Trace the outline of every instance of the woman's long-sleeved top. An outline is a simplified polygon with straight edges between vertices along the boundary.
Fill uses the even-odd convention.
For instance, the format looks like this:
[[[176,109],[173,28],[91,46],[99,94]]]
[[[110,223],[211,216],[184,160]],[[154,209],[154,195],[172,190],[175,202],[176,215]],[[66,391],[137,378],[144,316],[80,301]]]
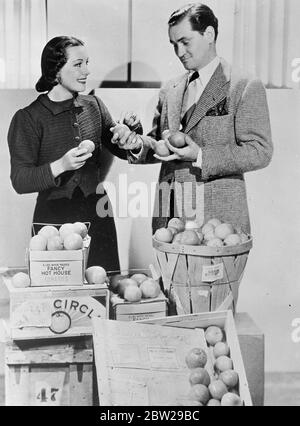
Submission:
[[[112,136],[110,129],[115,124],[108,110],[102,101],[94,95],[80,95],[62,102],[52,102],[46,94],[42,94],[28,106],[16,112],[11,122],[8,134],[8,141],[11,159],[11,179],[14,189],[19,193],[28,193],[39,192],[39,196],[47,200],[63,198],[71,198],[75,188],[79,187],[86,197],[95,192],[98,184],[101,167],[101,149],[104,144],[114,155],[127,160],[127,153],[110,142]],[[83,167],[75,171],[65,172],[55,179],[49,165],[60,158],[69,150],[76,147],[85,139],[91,139],[95,144],[96,148],[92,156]]]

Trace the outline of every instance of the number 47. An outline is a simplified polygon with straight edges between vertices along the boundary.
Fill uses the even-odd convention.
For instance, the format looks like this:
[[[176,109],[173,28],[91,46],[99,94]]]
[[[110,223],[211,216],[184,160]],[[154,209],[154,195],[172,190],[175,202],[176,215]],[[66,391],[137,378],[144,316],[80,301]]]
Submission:
[[[41,403],[45,403],[49,400],[53,402],[56,401],[56,395],[59,390],[58,388],[48,388],[42,387],[38,393],[36,399],[40,401]]]

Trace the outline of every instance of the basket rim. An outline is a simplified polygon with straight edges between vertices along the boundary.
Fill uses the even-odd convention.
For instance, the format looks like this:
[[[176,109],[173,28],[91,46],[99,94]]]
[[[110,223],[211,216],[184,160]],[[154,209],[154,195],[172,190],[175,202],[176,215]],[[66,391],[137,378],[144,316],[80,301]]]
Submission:
[[[158,241],[154,236],[152,238],[153,248],[161,252],[179,254],[199,256],[208,257],[217,257],[230,256],[242,254],[250,251],[253,246],[253,240],[251,236],[249,240],[241,244],[234,246],[213,247],[203,246],[199,245],[199,246],[176,244],[162,242]]]

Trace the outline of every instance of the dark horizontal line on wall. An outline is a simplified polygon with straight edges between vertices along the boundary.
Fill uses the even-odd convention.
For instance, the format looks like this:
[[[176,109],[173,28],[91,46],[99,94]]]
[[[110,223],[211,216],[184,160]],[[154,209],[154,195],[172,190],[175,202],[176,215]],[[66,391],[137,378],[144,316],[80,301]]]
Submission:
[[[133,88],[131,89],[140,88],[160,88],[161,86],[161,82],[151,81],[132,82],[116,81],[111,81],[107,80],[100,83],[99,88],[126,88],[128,89]]]
[[[286,89],[291,89],[292,91],[292,88],[288,86],[284,85],[282,86],[278,86],[271,84],[266,84],[265,87],[267,89],[279,89],[277,90]]]

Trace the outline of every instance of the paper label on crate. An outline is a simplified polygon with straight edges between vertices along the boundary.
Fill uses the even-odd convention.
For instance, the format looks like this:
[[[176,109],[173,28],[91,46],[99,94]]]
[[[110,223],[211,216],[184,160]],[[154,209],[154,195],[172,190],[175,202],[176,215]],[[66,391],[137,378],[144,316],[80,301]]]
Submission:
[[[11,320],[11,327],[20,329],[26,327],[38,327],[49,328],[53,333],[62,334],[72,327],[77,326],[82,327],[91,325],[91,317],[98,317],[106,318],[106,307],[102,305],[99,301],[92,297],[61,297],[45,299],[39,299],[29,300],[18,305],[13,312]]]
[[[92,297],[72,297],[70,298],[57,298],[52,300],[52,312],[50,329],[53,333],[62,334],[72,327],[90,326],[92,317],[99,317],[106,318],[106,307]]]
[[[14,311],[13,316],[11,320],[11,325],[13,328],[34,327],[49,327],[51,323],[51,315],[52,311],[50,301],[36,300],[27,301],[18,306]]]
[[[170,347],[148,347],[148,353],[151,366],[151,368],[156,369],[164,369],[162,370],[171,369],[178,369],[179,367],[176,355],[176,348]]]
[[[82,262],[77,260],[72,261],[51,262],[41,261],[31,261],[30,268],[30,275],[33,286],[52,285],[65,285],[78,284],[82,283]]]
[[[115,367],[120,366],[133,366],[137,368],[137,367],[141,366],[141,359],[140,350],[138,346],[139,345],[120,344],[113,348],[113,349],[111,353],[112,357],[113,364]]]
[[[106,307],[92,297],[86,296],[88,297],[68,297],[56,298],[52,300],[53,311],[62,311],[68,313],[73,320],[73,321],[80,321],[86,318],[90,319],[93,317],[101,317],[105,318],[106,314]]]
[[[202,282],[213,282],[215,281],[223,278],[224,271],[223,267],[223,263],[219,263],[221,264],[209,265],[204,265],[202,271]]]
[[[211,293],[207,290],[198,290],[197,292],[200,297],[204,297],[207,298],[210,294]]]

